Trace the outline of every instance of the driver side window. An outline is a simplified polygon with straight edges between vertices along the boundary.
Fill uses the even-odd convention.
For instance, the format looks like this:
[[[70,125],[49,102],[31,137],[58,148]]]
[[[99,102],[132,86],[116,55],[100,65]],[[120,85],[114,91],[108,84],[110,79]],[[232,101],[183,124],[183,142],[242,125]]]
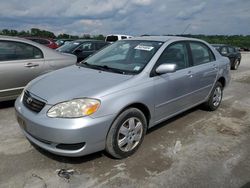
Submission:
[[[188,53],[187,48],[185,43],[175,43],[166,48],[159,58],[157,63],[158,65],[163,64],[176,64],[177,68],[177,70],[180,70],[188,67]]]

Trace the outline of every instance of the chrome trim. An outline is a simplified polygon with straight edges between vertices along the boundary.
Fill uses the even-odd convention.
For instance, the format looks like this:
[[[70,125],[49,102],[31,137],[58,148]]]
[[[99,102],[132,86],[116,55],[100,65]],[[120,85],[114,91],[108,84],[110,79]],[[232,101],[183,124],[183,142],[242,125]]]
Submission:
[[[26,87],[18,87],[16,88],[9,89],[1,90],[0,91],[1,92],[5,92],[17,90],[21,90],[22,88],[22,90]]]

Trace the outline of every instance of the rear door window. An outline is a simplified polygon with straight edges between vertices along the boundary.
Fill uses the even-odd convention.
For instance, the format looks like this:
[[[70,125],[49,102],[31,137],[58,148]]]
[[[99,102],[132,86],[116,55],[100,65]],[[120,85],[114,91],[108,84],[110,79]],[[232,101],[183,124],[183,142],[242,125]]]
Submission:
[[[207,63],[213,61],[215,61],[215,57],[211,50],[204,44],[200,42],[190,42],[190,46],[192,54],[193,62],[193,66],[194,66]]]
[[[36,47],[32,46],[32,45],[20,42],[6,41],[0,41],[0,61],[8,61],[15,60],[34,59],[39,59],[43,58],[43,54],[41,50]]]

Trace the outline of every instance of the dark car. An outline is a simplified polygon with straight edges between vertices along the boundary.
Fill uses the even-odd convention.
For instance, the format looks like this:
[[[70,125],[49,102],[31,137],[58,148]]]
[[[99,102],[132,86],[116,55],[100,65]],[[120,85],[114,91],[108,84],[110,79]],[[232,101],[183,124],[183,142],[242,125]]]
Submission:
[[[57,47],[59,47],[72,41],[74,40],[72,39],[59,39],[54,42],[59,46]]]
[[[104,41],[96,40],[77,40],[68,43],[62,46],[57,49],[56,50],[60,52],[66,53],[70,53],[76,55],[77,57],[77,62],[79,62],[83,60],[95,52],[99,50],[110,43]]]
[[[241,60],[241,54],[235,47],[227,45],[221,44],[212,44],[213,48],[214,46],[215,48],[221,55],[229,58],[230,59],[231,67],[232,70],[237,70],[240,64]]]
[[[25,38],[41,44],[46,46],[52,49],[55,49],[59,47],[53,40],[53,39],[42,38],[36,37],[27,37]]]

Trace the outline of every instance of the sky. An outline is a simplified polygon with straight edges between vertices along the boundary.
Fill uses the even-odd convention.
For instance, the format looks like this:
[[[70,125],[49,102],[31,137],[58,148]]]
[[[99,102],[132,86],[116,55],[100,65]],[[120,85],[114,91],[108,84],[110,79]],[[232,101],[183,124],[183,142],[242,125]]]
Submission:
[[[33,27],[48,30],[54,32],[55,34],[66,33],[73,35],[92,34],[122,34],[135,35],[150,34],[154,35],[173,34],[182,34],[185,30],[185,34],[205,34],[212,35],[216,34],[221,35],[235,35],[239,34],[246,35],[250,35],[250,0],[21,0],[0,0],[0,29],[5,29],[28,30]]]

